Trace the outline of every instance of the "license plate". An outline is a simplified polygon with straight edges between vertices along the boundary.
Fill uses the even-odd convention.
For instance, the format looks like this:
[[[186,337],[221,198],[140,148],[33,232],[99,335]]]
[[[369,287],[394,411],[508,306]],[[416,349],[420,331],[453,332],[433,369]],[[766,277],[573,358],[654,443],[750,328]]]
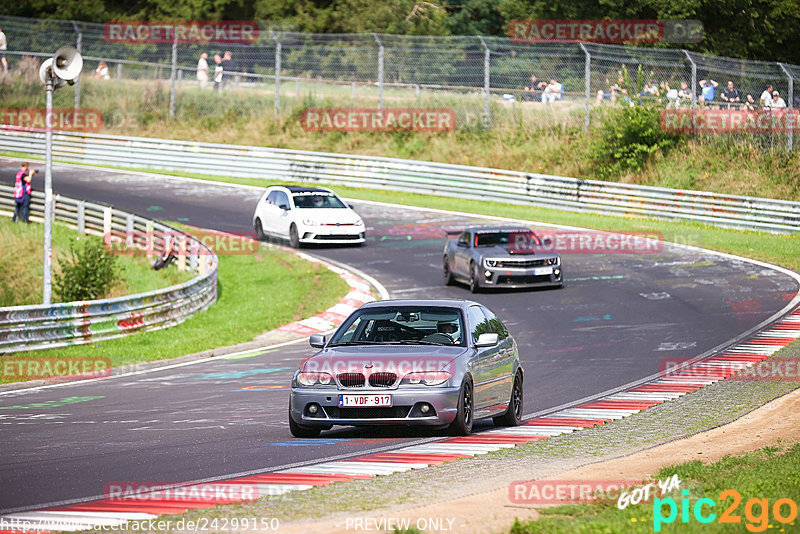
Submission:
[[[553,270],[553,267],[549,266],[546,267],[534,268],[533,274],[537,276],[544,275],[548,275],[552,274]]]
[[[385,395],[338,395],[338,407],[392,407],[392,396],[387,394]]]

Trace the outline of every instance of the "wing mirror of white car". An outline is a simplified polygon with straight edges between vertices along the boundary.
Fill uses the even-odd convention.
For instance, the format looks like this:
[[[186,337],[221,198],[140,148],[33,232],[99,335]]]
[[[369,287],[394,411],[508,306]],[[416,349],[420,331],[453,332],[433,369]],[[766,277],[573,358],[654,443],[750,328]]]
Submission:
[[[497,345],[499,341],[499,337],[497,333],[484,333],[480,334],[475,344],[475,346],[479,348],[484,347],[491,347]]]
[[[322,334],[314,334],[310,336],[309,341],[310,346],[317,348],[324,348],[326,341],[326,336]]]
[[[286,211],[290,210],[289,209],[288,205],[284,204],[280,204],[278,207],[283,210]]]

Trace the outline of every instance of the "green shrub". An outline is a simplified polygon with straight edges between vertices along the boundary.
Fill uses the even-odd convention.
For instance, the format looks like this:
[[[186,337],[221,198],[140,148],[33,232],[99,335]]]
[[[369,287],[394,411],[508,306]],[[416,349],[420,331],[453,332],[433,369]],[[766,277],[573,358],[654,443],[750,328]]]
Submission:
[[[120,270],[117,262],[118,258],[108,253],[101,240],[96,239],[88,239],[83,241],[82,246],[70,245],[70,255],[59,262],[60,274],[56,273],[53,277],[53,283],[54,291],[61,302],[98,299],[106,296],[114,285],[120,281]]]
[[[597,140],[592,145],[590,155],[593,169],[600,177],[617,179],[622,174],[642,171],[653,154],[659,151],[667,152],[685,141],[687,136],[683,134],[666,132],[661,128],[660,119],[661,107],[649,105],[639,105],[632,107],[621,105],[609,111],[602,119]]]

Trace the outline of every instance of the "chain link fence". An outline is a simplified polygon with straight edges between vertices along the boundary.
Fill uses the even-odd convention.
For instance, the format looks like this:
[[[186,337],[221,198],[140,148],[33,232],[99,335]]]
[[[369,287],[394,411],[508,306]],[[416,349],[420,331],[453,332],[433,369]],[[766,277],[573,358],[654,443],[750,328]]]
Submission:
[[[530,122],[545,126],[552,121],[589,125],[593,113],[612,103],[634,105],[652,99],[664,106],[744,108],[750,96],[755,110],[760,108],[759,98],[769,85],[779,92],[790,110],[800,106],[795,99],[794,81],[800,79],[800,66],[713,56],[674,49],[587,43],[518,43],[502,37],[458,36],[443,37],[372,34],[308,34],[262,29],[255,43],[216,45],[186,44],[112,44],[105,38],[103,24],[0,16],[0,26],[7,35],[11,75],[31,73],[61,45],[74,44],[84,56],[84,75],[75,90],[56,93],[56,106],[101,108],[105,125],[114,126],[136,121],[144,125],[153,120],[192,117],[210,121],[224,114],[263,116],[266,112],[285,117],[308,107],[405,108],[450,108],[455,111],[457,128],[467,130]],[[765,135],[762,142],[792,150],[792,131]],[[221,56],[228,50],[234,63],[222,75],[221,83],[214,82],[215,55]],[[2,108],[25,107],[26,100],[15,92],[0,92]],[[730,80],[739,91],[742,103],[721,103],[721,93]],[[203,51],[209,55],[210,82],[197,80],[198,59]],[[700,81],[713,79],[718,85],[713,102],[702,101]],[[672,98],[684,82],[690,97],[677,101]],[[621,76],[627,88],[624,94],[613,88]],[[108,74],[95,71],[101,60],[108,66]],[[557,83],[547,89],[551,79]]]

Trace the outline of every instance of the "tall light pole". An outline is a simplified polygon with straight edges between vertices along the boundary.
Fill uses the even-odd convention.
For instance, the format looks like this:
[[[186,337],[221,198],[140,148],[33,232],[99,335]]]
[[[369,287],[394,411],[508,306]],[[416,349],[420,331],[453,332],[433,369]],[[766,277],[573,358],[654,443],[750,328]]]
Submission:
[[[72,85],[79,76],[82,69],[83,62],[81,56],[76,49],[70,46],[65,46],[58,49],[52,58],[45,61],[40,68],[39,74],[40,79],[45,86],[46,96],[45,133],[46,133],[45,178],[44,191],[45,195],[44,218],[43,282],[43,304],[51,305],[51,276],[52,242],[53,199],[52,184],[52,108],[53,92],[67,83]]]

